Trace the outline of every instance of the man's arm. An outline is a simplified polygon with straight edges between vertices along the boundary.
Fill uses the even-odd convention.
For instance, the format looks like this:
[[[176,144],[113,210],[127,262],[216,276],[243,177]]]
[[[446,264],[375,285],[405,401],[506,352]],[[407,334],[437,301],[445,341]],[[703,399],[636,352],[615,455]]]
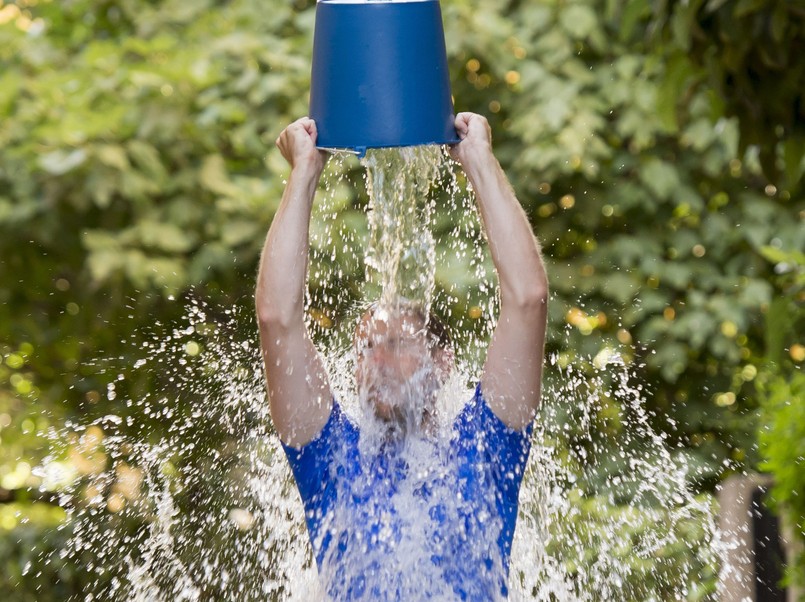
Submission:
[[[316,134],[315,122],[303,117],[287,127],[277,140],[277,145],[292,168],[280,206],[272,222],[262,253],[255,297],[262,352],[265,367],[271,416],[278,434],[284,443],[296,447],[306,444],[320,432],[328,420],[332,405],[332,397],[323,362],[310,337],[304,319],[304,298],[309,249],[308,230],[315,193],[326,158],[315,148]]]
[[[481,381],[485,398],[496,415],[507,425],[516,429],[524,428],[532,419],[539,405],[547,314],[548,282],[539,247],[525,214],[491,148],[491,133],[487,120],[482,116],[470,113],[460,113],[455,120],[461,142],[451,149],[451,154],[462,166],[473,186],[500,284],[501,304],[499,319],[489,347]]]

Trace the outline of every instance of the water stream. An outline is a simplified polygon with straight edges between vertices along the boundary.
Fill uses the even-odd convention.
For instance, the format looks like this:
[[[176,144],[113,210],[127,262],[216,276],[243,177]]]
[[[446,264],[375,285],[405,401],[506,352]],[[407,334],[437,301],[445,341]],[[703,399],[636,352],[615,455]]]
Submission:
[[[320,600],[324,595],[305,528],[304,511],[268,414],[256,330],[251,312],[207,307],[203,301],[188,301],[184,324],[158,328],[141,344],[142,359],[106,392],[111,399],[124,394],[131,416],[108,416],[92,424],[70,425],[54,439],[53,466],[67,453],[96,461],[64,496],[71,507],[69,547],[62,552],[94,575],[95,586],[81,600],[191,601]],[[509,577],[510,600],[708,600],[722,554],[711,497],[693,495],[688,486],[689,468],[650,425],[637,366],[630,365],[613,349],[593,359],[568,363],[549,356],[542,407],[533,432],[531,454],[520,494],[520,508]],[[431,435],[413,437],[406,452],[422,483],[443,469],[438,448],[427,442],[443,440],[454,417],[472,395],[498,304],[495,279],[470,191],[441,147],[375,150],[364,161],[369,209],[366,223],[344,218],[342,164],[329,167],[311,226],[311,288],[306,301],[309,326],[324,354],[335,395],[348,415],[367,433],[363,445],[371,444],[372,421],[357,399],[352,335],[358,318],[371,301],[390,308],[401,296],[448,321],[459,308],[470,308],[464,321],[452,320],[457,367],[438,396],[438,427]],[[430,561],[434,536],[423,517],[436,501],[450,499],[450,480],[438,480],[430,503],[413,494],[418,484],[415,478],[399,489],[395,507],[403,534],[374,555],[353,555],[346,569],[366,579],[367,592],[384,583],[406,600],[452,600],[456,596]],[[339,288],[345,264],[365,271],[364,286],[358,293]],[[140,374],[161,385],[142,395],[125,383]],[[454,500],[441,509],[448,514],[463,511]],[[465,553],[483,556],[470,545]]]

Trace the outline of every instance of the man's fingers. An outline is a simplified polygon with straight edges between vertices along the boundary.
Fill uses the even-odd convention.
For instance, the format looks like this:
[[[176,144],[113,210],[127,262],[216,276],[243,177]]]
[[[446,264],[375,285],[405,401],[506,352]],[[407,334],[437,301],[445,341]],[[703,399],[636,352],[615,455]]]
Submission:
[[[316,153],[317,128],[314,120],[308,117],[301,117],[284,128],[275,141],[283,157],[293,166],[299,161],[309,161]],[[326,155],[319,155],[319,162],[323,164],[326,160]]]
[[[489,136],[489,127],[488,122],[484,116],[470,112],[461,112],[456,116],[455,125],[456,130],[461,140],[465,139],[470,133],[471,128],[474,132],[473,137],[478,137],[478,126],[485,130],[487,139]]]
[[[455,122],[455,126],[456,130],[460,133],[467,133],[469,126],[469,121],[472,115],[471,113],[465,112],[460,112],[456,117]]]
[[[301,117],[288,126],[285,130],[294,136],[301,134],[314,140],[317,138],[317,128],[314,120],[309,117]]]
[[[466,123],[457,121],[455,125],[455,128],[459,138],[459,140],[464,140],[469,132],[468,127]]]
[[[317,136],[317,130],[316,125],[314,120],[308,118],[303,124],[305,130],[314,140]]]

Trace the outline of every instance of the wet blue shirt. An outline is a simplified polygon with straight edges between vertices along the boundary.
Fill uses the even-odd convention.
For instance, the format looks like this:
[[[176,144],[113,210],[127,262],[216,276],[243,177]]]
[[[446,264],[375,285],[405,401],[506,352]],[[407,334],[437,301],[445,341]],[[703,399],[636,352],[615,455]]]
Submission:
[[[360,448],[360,432],[335,401],[328,422],[318,436],[301,448],[284,447],[303,501],[308,532],[325,589],[334,600],[369,600],[452,599],[484,601],[506,598],[509,559],[517,515],[519,489],[530,447],[531,425],[521,431],[510,429],[492,412],[477,385],[473,398],[454,419],[451,436],[442,443],[421,444],[425,448],[402,453],[390,446],[382,446],[373,452]]]

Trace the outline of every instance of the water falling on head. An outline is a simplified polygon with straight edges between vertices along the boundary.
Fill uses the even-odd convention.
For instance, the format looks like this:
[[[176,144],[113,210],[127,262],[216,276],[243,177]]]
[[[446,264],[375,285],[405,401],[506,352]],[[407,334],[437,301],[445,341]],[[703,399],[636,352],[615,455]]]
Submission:
[[[374,149],[369,151],[363,161],[369,198],[368,216],[370,236],[366,257],[367,289],[365,294],[377,298],[380,308],[391,310],[403,300],[420,305],[426,315],[430,312],[435,282],[435,243],[430,222],[434,207],[429,194],[445,159],[442,149],[436,145],[393,149]]]
[[[436,402],[439,391],[445,383],[454,367],[454,354],[449,334],[445,326],[436,316],[426,314],[422,306],[401,298],[391,305],[374,304],[360,316],[354,338],[354,347],[356,358],[356,389],[362,410],[385,424],[392,433],[407,434],[433,430],[437,411]]]

